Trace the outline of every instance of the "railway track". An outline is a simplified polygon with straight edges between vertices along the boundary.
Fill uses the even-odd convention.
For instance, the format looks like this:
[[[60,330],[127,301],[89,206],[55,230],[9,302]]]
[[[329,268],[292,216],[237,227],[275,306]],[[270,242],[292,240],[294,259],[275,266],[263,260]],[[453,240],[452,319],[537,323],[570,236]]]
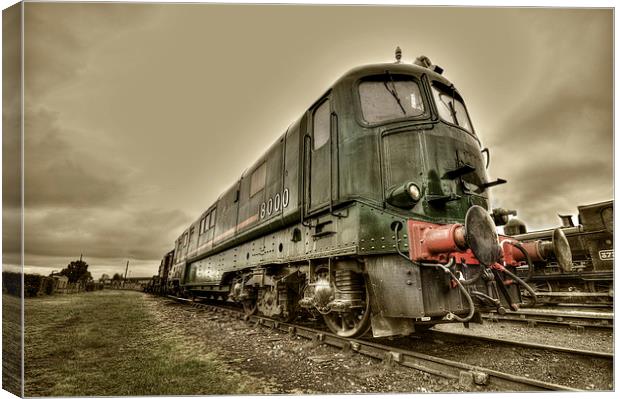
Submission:
[[[198,308],[228,316],[235,319],[241,319],[256,325],[312,340],[318,344],[324,344],[348,352],[352,352],[380,360],[389,365],[398,365],[426,372],[430,374],[459,381],[461,385],[481,385],[491,391],[576,391],[580,389],[495,370],[475,365],[423,353],[412,351],[406,348],[376,342],[372,340],[343,338],[329,332],[308,326],[281,322],[265,317],[256,315],[250,316],[245,315],[241,310],[217,305],[196,302],[186,299],[169,296],[170,299]],[[496,339],[466,336],[468,340],[494,341],[507,345],[522,346],[526,345],[546,350],[573,354],[579,356],[587,356],[603,358],[612,362],[613,355],[604,353],[583,351],[536,344],[527,344]],[[461,336],[457,334],[434,331],[435,336]]]
[[[474,336],[469,334],[465,334],[443,331],[432,330],[428,332],[434,336],[432,337],[442,339],[471,340],[482,341],[500,345],[509,345],[514,347],[518,347],[568,353],[574,355],[585,356],[613,360],[614,353],[594,351],[571,348],[527,342],[481,336]]]
[[[609,292],[559,292],[537,291],[536,293],[538,298],[542,301],[552,304],[560,302],[562,300],[569,303],[574,302],[578,304],[581,303],[603,305],[609,306],[613,304],[613,294]]]
[[[572,310],[542,309],[522,309],[518,311],[507,313],[502,315],[495,312],[483,314],[483,318],[492,321],[501,321],[526,322],[535,325],[538,323],[545,324],[564,325],[571,326],[605,328],[613,328],[613,311],[594,311]]]

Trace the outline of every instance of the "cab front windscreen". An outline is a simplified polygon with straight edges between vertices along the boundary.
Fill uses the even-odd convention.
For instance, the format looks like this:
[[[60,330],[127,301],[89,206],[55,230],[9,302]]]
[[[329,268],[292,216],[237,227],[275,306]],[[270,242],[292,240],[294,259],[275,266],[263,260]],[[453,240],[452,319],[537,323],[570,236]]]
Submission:
[[[432,87],[432,93],[440,118],[447,122],[451,123],[460,127],[471,133],[473,133],[472,125],[463,102],[458,96],[457,94],[448,88],[444,88],[434,84]]]
[[[359,85],[359,94],[363,119],[368,123],[377,123],[409,117],[415,117],[424,114],[425,110],[419,85],[410,77],[386,74],[375,79],[362,81]]]

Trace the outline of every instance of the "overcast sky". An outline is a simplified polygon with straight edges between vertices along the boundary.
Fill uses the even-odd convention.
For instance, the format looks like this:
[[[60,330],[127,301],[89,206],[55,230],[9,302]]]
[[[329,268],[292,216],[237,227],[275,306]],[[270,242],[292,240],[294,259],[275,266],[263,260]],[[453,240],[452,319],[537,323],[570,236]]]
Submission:
[[[362,64],[392,61],[395,46],[401,46],[405,63],[423,54],[445,69],[444,75],[462,92],[479,137],[491,151],[490,178],[503,177],[510,183],[492,189],[493,205],[515,209],[531,229],[558,225],[557,213],[576,213],[577,205],[612,199],[612,10],[282,6],[147,4],[26,4],[25,22],[26,175],[25,254],[26,271],[44,273],[61,268],[83,253],[94,277],[124,271],[125,260],[129,258],[131,276],[149,276],[156,273],[160,257],[173,246],[174,238],[277,139],[287,127],[343,73]],[[5,263],[11,263],[13,246],[5,246]]]

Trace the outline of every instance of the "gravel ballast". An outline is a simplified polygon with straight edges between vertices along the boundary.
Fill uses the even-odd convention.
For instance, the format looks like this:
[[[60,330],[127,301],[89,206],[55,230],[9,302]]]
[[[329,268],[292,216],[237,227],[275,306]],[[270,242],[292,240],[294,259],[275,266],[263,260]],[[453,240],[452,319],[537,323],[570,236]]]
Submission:
[[[304,339],[254,325],[219,314],[177,303],[172,300],[149,296],[147,300],[156,323],[187,342],[190,350],[200,353],[213,353],[232,368],[264,381],[270,388],[262,393],[378,393],[401,392],[451,392],[484,391],[490,388],[483,386],[460,386],[458,381],[448,380],[419,371],[402,367],[386,367],[382,362],[356,354],[345,354],[334,348],[318,345]],[[578,382],[568,374],[564,378],[558,374],[558,370],[567,369],[563,363],[569,357],[559,354],[543,354],[528,352],[504,350],[495,354],[492,346],[469,354],[467,346],[463,346],[462,350],[450,350],[449,358],[498,370],[502,368],[532,378],[576,387],[586,390],[609,390],[612,382],[596,376],[597,368],[586,359],[578,370],[582,377]],[[547,327],[537,327],[530,331],[514,329],[494,323],[474,326],[464,330],[470,333],[501,337],[517,340],[519,336],[530,336]],[[579,332],[564,328],[564,333],[547,331],[544,335],[550,338],[555,335],[554,345],[579,347],[607,352],[605,345],[594,348],[588,346],[587,341],[594,340],[585,336],[591,332]],[[415,344],[416,338],[402,338],[400,343],[413,339],[406,349],[417,351],[424,346],[431,355],[444,357],[446,350],[440,343],[427,342]],[[443,325],[435,328],[448,331],[460,332],[456,325]],[[573,337],[562,342],[557,340],[557,335],[568,335]],[[388,345],[397,344],[397,339],[384,341]]]

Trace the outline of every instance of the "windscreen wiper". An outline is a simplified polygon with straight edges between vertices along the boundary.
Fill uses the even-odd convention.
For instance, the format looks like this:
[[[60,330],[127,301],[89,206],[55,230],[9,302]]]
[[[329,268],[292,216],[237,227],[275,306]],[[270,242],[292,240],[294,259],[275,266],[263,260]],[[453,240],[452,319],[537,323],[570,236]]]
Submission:
[[[455,88],[453,84],[450,87],[452,91],[452,100],[450,103],[449,101],[450,111],[454,120],[454,123],[459,126],[460,126],[457,116],[457,112],[454,105],[455,103]]]
[[[386,74],[390,81],[392,85],[392,86],[391,90],[387,83],[387,78],[383,83],[387,91],[394,97],[396,101],[405,116],[407,114],[405,109],[403,106],[396,90],[396,87],[393,79],[390,73],[386,69]]]

